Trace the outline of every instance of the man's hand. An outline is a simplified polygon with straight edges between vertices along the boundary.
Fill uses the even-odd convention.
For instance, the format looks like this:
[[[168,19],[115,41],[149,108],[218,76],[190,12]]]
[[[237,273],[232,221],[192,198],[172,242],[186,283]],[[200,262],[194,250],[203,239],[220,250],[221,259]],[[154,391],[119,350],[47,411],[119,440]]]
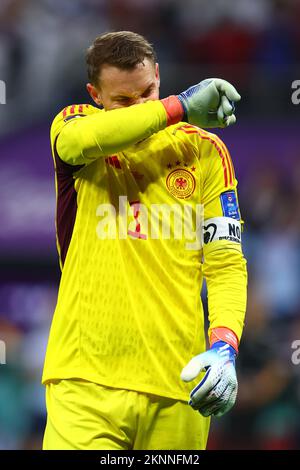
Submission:
[[[183,120],[195,125],[206,128],[219,127],[226,127],[236,122],[234,102],[240,101],[241,97],[233,85],[222,79],[213,78],[203,80],[198,84],[191,87],[177,96],[181,103],[184,110],[184,116]]]
[[[181,380],[188,382],[196,378],[203,369],[206,370],[206,374],[198,385],[191,391],[189,403],[193,409],[197,410],[204,416],[214,415],[215,416],[221,416],[231,409],[235,402],[237,394],[237,387],[238,387],[235,368],[235,358],[237,353],[232,346],[223,341],[217,341],[212,345],[211,349],[197,356],[193,357],[189,363],[184,368],[181,373]]]

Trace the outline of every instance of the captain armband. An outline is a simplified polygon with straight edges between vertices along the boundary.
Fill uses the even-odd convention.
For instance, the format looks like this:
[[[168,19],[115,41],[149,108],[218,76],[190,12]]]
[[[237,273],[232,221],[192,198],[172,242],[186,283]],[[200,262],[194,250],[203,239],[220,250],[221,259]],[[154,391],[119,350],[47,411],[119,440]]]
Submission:
[[[203,238],[204,244],[222,240],[228,241],[240,244],[241,242],[241,225],[240,221],[229,217],[216,217],[205,220],[203,226]]]

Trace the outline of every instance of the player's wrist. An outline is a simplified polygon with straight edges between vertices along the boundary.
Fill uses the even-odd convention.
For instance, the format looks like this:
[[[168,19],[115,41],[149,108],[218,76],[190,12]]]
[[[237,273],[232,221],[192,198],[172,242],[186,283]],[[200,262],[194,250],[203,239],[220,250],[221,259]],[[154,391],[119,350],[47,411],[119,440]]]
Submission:
[[[209,337],[210,343],[210,347],[211,347],[220,341],[224,342],[228,344],[235,350],[236,354],[238,354],[238,350],[239,342],[238,338],[234,332],[230,329],[226,327],[216,327],[211,330],[210,339]]]
[[[164,107],[166,111],[167,117],[167,126],[178,123],[178,122],[182,121],[184,117],[185,111],[184,107],[178,97],[174,95],[172,95],[168,97],[161,100],[160,100]]]

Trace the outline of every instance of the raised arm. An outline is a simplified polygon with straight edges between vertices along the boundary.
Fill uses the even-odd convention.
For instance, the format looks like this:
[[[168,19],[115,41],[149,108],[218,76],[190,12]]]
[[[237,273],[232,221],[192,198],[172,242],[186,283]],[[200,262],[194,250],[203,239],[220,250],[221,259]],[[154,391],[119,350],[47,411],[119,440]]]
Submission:
[[[123,150],[172,124],[179,122],[184,118],[190,123],[201,127],[224,127],[235,122],[234,107],[230,102],[239,101],[240,97],[232,85],[223,80],[217,79],[205,80],[183,92],[177,96],[173,95],[161,100],[149,101],[145,103],[108,111],[100,110],[90,107],[94,112],[86,114],[78,112],[66,117],[63,112],[56,117],[51,128],[51,137],[52,145],[61,159],[66,163],[73,165],[87,164],[96,159]]]

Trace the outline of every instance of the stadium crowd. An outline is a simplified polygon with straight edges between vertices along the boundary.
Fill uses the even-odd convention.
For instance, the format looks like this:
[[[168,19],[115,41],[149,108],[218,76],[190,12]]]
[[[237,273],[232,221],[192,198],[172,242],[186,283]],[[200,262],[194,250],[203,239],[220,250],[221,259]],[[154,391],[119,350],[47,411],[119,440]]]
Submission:
[[[300,36],[297,20],[300,14],[300,3],[296,0],[216,0],[208,2],[204,0],[163,0],[62,0],[2,0],[0,7],[0,78],[9,84],[7,98],[10,102],[9,114],[0,118],[0,133],[10,132],[23,123],[25,112],[33,122],[44,117],[47,112],[55,112],[59,103],[85,96],[81,83],[85,78],[83,55],[87,46],[97,34],[109,30],[127,29],[142,33],[154,44],[166,78],[162,91],[167,93],[183,85],[194,83],[195,72],[201,74],[201,68],[217,74],[221,72],[247,92],[250,99],[255,103],[263,96],[270,101],[275,98],[270,93],[270,81],[273,88],[279,80],[276,91],[279,99],[282,76],[288,72],[289,67],[298,63],[300,56]],[[180,63],[181,70],[174,75],[173,67]],[[256,73],[258,77],[254,87],[253,78]],[[263,81],[266,76],[270,79]]]

